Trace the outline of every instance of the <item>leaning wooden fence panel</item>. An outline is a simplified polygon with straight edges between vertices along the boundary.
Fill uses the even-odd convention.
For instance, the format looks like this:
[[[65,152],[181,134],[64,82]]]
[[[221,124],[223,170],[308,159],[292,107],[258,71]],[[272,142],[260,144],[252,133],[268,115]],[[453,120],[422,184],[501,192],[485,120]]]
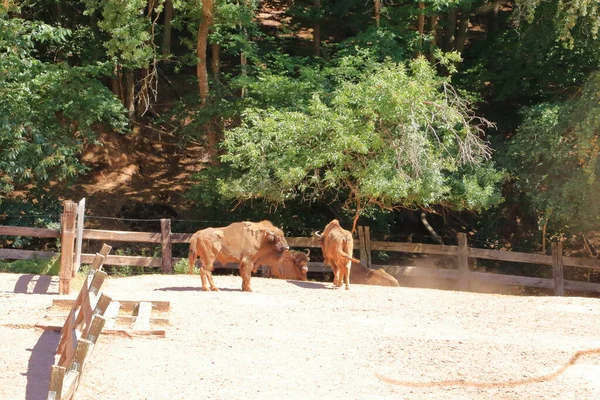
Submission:
[[[47,400],[70,400],[74,395],[79,383],[83,369],[87,362],[105,322],[104,314],[111,301],[110,297],[99,291],[107,275],[105,272],[101,271],[102,263],[111,246],[104,246],[102,250],[103,254],[97,254],[92,265],[96,267],[90,271],[64,323],[56,354],[60,356],[58,363],[52,366]]]

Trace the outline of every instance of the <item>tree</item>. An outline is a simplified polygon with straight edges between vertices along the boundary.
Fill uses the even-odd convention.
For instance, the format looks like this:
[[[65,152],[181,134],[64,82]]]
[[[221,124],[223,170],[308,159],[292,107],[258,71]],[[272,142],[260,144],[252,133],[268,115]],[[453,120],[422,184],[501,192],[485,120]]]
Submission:
[[[94,126],[101,122],[117,130],[124,130],[126,123],[122,107],[99,80],[110,73],[110,65],[102,64],[74,67],[65,62],[61,63],[43,62],[37,56],[37,48],[44,46],[57,46],[59,53],[68,52],[67,40],[71,33],[68,29],[52,26],[36,21],[28,21],[18,18],[8,18],[4,13],[0,18],[0,71],[4,71],[0,77],[0,195],[10,193],[16,184],[45,182],[51,179],[64,179],[73,177],[85,171],[85,166],[79,161],[78,157],[87,144],[95,142],[96,136]]]
[[[600,192],[600,116],[597,111],[600,100],[600,73],[596,72],[590,76],[579,95],[574,99],[563,102],[543,103],[524,109],[525,120],[516,133],[515,137],[508,141],[502,155],[516,185],[520,189],[535,208],[541,230],[545,225],[553,234],[586,232],[600,229],[600,202],[598,196]]]
[[[445,79],[437,76],[432,66],[422,57],[406,65],[391,62],[377,63],[366,58],[349,57],[342,60],[338,68],[329,71],[332,81],[340,82],[330,94],[315,92],[311,99],[295,110],[260,109],[252,108],[246,110],[240,127],[225,132],[223,161],[228,163],[233,172],[228,178],[218,180],[217,185],[224,198],[243,200],[261,198],[278,204],[293,199],[315,201],[332,194],[345,201],[345,208],[354,211],[354,226],[362,213],[371,208],[394,209],[400,207],[430,208],[439,205],[455,209],[481,210],[501,201],[495,186],[502,176],[489,162],[490,148],[478,137],[487,121],[474,115],[466,102]]]

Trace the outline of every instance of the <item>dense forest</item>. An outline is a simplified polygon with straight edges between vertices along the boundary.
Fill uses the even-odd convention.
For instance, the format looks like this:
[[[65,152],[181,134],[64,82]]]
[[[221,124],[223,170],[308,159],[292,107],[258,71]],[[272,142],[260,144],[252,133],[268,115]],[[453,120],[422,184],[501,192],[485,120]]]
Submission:
[[[18,214],[43,215],[60,211],[60,190],[90,178],[95,167],[83,156],[90,147],[109,146],[114,141],[167,143],[160,150],[169,157],[201,147],[206,153],[183,196],[193,218],[219,221],[266,217],[286,227],[288,234],[303,235],[337,217],[348,227],[371,224],[373,231],[392,236],[420,233],[419,241],[448,241],[456,231],[467,231],[481,246],[518,248],[544,252],[552,239],[584,243],[593,255],[598,255],[587,237],[600,229],[600,36],[600,6],[597,0],[342,0],[127,0],[2,0],[0,7],[0,217],[3,224],[30,224],[10,216]],[[117,216],[118,210],[103,210],[106,216]],[[164,200],[163,205],[177,209],[181,206]],[[40,217],[33,222],[41,226],[49,222]]]

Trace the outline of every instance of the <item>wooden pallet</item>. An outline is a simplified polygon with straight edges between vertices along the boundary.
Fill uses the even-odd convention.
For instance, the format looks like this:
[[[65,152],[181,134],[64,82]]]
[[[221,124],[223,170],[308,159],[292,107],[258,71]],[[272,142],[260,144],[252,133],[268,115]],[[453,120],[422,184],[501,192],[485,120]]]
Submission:
[[[158,329],[157,326],[164,326],[169,324],[169,320],[165,315],[170,310],[170,302],[165,301],[112,300],[104,313],[105,322],[101,334],[121,334],[132,337],[135,336],[146,336],[165,337],[166,333],[164,329]],[[48,315],[42,320],[37,323],[36,327],[48,330],[60,331],[63,327],[65,318],[64,315],[54,313]],[[52,309],[61,309],[72,307],[74,300],[68,299],[53,299]]]

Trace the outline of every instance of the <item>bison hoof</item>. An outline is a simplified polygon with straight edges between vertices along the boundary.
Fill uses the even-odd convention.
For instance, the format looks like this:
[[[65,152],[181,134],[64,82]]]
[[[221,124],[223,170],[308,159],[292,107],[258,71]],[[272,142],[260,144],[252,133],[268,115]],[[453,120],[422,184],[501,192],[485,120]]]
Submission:
[[[207,287],[201,287],[201,290],[204,291],[208,291],[211,290]]]
[[[351,288],[348,286],[346,286],[345,289],[348,290]]]
[[[219,291],[219,288],[217,287],[211,287],[210,290],[213,291]]]
[[[242,287],[242,291],[248,292],[252,292],[253,291],[251,287]]]

